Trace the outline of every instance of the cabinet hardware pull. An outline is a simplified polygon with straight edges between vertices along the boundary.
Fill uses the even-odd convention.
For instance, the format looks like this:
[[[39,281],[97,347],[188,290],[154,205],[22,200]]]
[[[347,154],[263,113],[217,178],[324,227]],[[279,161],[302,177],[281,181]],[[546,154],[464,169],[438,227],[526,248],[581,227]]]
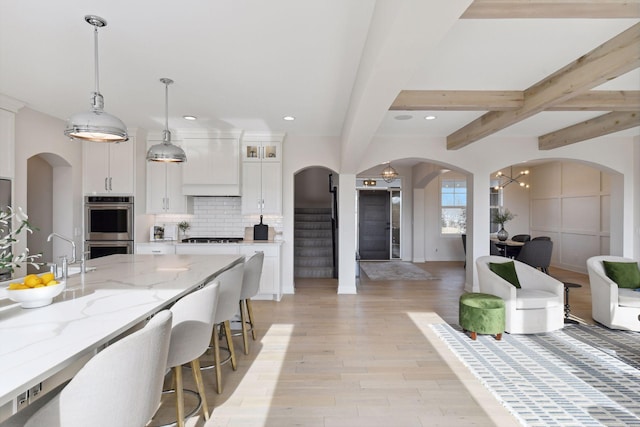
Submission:
[[[109,190],[112,190],[112,177],[109,177]]]
[[[108,190],[108,177],[105,177],[104,184],[104,189],[107,190]]]

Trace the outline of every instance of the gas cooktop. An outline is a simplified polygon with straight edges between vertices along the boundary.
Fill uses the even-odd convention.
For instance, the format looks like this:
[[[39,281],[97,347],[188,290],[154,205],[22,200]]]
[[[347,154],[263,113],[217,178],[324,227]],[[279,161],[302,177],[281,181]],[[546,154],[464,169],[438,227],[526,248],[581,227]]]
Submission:
[[[243,238],[239,237],[189,237],[191,238],[186,238],[181,241],[183,243],[237,243],[243,241]]]

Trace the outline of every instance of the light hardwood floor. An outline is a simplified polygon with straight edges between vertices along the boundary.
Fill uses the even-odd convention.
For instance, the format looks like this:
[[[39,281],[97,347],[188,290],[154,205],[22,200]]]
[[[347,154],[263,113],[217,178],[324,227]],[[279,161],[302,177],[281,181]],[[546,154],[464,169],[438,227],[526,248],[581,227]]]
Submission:
[[[363,273],[358,283],[358,295],[336,295],[337,280],[296,280],[296,295],[286,295],[280,302],[254,301],[254,308],[258,324],[258,340],[251,342],[250,356],[243,355],[241,339],[235,339],[239,368],[234,373],[229,365],[223,366],[223,394],[215,394],[214,371],[205,371],[204,378],[209,404],[214,410],[206,426],[321,426],[326,427],[351,426],[514,426],[519,424],[489,393],[430,330],[429,324],[445,321],[454,324],[458,322],[458,299],[464,287],[464,270],[461,262],[434,262],[417,265],[435,275],[438,280],[418,281],[370,281]],[[588,276],[552,268],[550,273],[562,280],[582,284],[583,288],[571,289],[570,298],[572,313],[592,324]],[[205,426],[204,420],[194,417],[187,423],[191,426]]]

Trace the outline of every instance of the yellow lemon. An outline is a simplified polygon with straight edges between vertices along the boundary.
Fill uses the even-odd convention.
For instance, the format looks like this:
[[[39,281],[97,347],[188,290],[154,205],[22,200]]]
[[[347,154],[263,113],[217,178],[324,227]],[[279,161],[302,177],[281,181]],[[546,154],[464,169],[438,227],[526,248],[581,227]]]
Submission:
[[[29,287],[34,287],[37,285],[42,284],[42,280],[41,278],[34,275],[30,275],[26,277],[25,276],[24,284]]]
[[[8,289],[11,290],[22,289],[23,286],[26,286],[22,283],[11,283],[10,285],[9,283]]]
[[[42,283],[47,284],[51,281],[55,279],[55,277],[53,273],[45,273],[40,276]]]
[[[28,279],[38,278],[39,277],[35,274],[30,274],[26,276],[25,275],[24,282],[25,284],[27,280]]]
[[[52,280],[48,282],[47,281],[46,286],[53,286],[58,284],[59,282],[55,280]]]
[[[42,283],[35,285],[34,288],[38,288],[45,287],[46,285]]]

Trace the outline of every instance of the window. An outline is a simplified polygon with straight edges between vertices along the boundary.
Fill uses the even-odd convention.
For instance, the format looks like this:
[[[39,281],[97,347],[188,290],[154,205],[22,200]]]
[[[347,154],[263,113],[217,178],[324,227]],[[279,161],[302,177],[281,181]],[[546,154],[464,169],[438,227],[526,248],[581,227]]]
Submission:
[[[440,183],[441,203],[441,234],[461,234],[466,232],[467,185],[465,177],[441,177]]]

